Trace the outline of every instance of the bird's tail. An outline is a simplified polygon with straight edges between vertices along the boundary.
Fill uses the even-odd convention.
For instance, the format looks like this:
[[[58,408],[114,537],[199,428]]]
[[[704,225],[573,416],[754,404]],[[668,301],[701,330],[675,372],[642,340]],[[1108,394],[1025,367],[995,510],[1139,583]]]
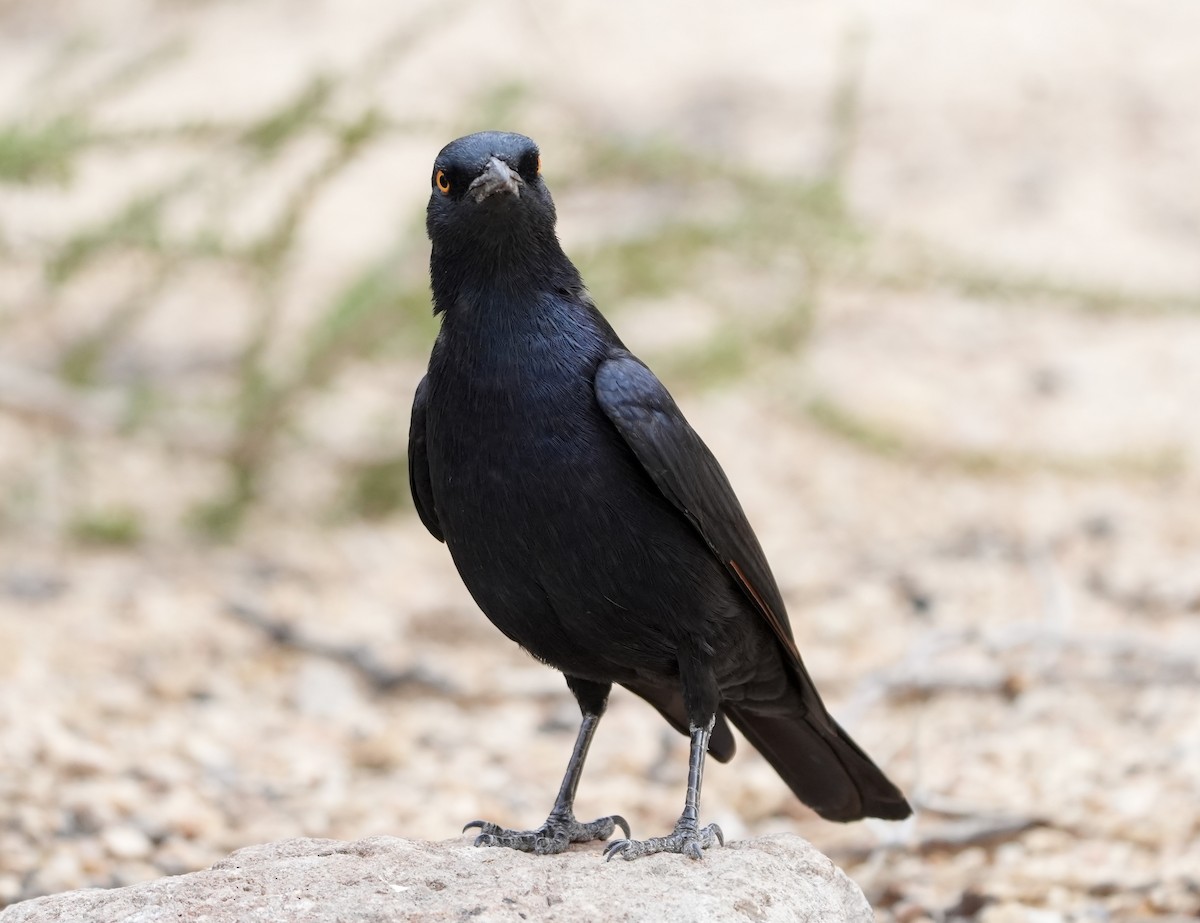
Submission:
[[[899,820],[911,815],[911,808],[900,791],[827,713],[757,714],[726,702],[723,709],[732,722],[767,760],[800,800],[830,821],[851,821],[869,817]]]

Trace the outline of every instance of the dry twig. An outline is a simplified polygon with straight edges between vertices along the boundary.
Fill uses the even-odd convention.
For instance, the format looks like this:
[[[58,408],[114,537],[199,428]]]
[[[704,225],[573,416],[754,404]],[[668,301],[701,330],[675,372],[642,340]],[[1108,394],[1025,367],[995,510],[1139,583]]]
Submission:
[[[378,692],[391,692],[406,686],[418,687],[444,695],[453,695],[457,691],[449,681],[419,665],[398,669],[379,662],[368,647],[361,645],[339,645],[305,636],[293,625],[285,620],[270,616],[260,608],[244,601],[227,600],[224,607],[227,612],[244,623],[261,631],[271,641],[279,646],[335,661],[351,668]]]

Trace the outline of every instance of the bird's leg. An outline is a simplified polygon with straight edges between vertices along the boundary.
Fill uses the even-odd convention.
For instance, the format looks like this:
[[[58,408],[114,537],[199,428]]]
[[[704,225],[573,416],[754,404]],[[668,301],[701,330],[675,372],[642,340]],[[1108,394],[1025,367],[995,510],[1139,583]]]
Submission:
[[[578,736],[555,802],[545,823],[535,830],[520,831],[503,828],[493,823],[478,820],[468,823],[463,830],[477,828],[481,831],[475,841],[475,846],[501,846],[538,854],[561,853],[570,843],[608,839],[618,825],[628,838],[631,830],[623,817],[613,815],[582,824],[573,815],[573,805],[579,780],[594,733],[607,704],[607,696],[611,687],[567,676],[567,682],[579,701],[583,716]]]
[[[697,860],[703,858],[703,851],[717,842],[724,846],[723,832],[715,823],[701,828],[699,824],[699,806],[705,756],[715,720],[715,716],[703,727],[691,726],[688,783],[684,809],[671,834],[641,841],[626,839],[613,840],[605,850],[605,858],[610,860],[617,854],[628,860],[661,852],[680,853]]]

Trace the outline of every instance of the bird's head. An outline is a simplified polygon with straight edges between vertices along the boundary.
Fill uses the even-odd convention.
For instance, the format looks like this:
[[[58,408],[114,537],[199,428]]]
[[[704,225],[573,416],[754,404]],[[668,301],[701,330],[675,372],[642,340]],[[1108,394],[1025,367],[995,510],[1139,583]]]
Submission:
[[[465,284],[479,286],[491,280],[539,274],[563,260],[555,232],[556,214],[552,198],[541,176],[539,147],[528,137],[514,133],[487,131],[464,136],[446,145],[434,160],[426,225],[433,248],[431,262],[435,299],[440,310],[447,306],[440,302]]]
[[[490,131],[465,136],[445,145],[435,160],[431,180],[431,194],[427,211],[427,230],[433,244],[454,243],[463,238],[506,238],[540,230],[553,232],[555,217],[553,202],[540,174],[541,157],[537,145],[528,137],[513,133]]]

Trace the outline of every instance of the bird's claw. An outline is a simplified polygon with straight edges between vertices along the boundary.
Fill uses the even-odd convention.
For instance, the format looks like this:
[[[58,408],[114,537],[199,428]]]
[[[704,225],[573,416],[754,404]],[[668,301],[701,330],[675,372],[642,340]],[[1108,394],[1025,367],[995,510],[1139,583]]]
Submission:
[[[475,839],[473,845],[478,846],[506,845],[501,842],[502,837],[523,835],[532,837],[532,833],[528,834],[520,834],[516,831],[508,831],[491,822],[477,819],[466,824],[463,829],[463,833],[473,828],[480,830],[479,834]],[[536,851],[536,844],[524,848]]]
[[[627,838],[632,834],[627,821],[619,815],[613,815],[582,824],[569,815],[552,815],[539,829],[526,831],[511,830],[483,820],[475,820],[465,825],[462,832],[475,828],[481,831],[474,841],[476,847],[505,847],[538,854],[551,854],[561,852],[571,843],[608,839],[619,826]]]
[[[642,841],[632,840],[628,838],[611,841],[605,849],[603,855],[606,862],[619,855],[627,861],[661,852],[681,853],[694,860],[703,859],[703,850],[710,848],[715,842],[723,846],[725,842],[722,829],[714,823],[698,830],[694,825],[678,825],[672,834]]]

